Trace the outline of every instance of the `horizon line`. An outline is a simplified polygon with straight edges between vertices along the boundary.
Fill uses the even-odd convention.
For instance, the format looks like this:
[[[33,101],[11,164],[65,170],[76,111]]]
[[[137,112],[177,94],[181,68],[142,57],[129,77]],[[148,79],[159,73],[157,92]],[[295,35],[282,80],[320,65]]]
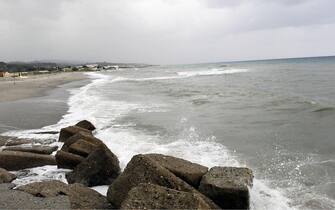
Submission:
[[[204,64],[225,63],[232,63],[247,62],[268,61],[282,60],[291,59],[299,59],[320,58],[324,58],[335,57],[335,55],[323,55],[319,56],[315,56],[297,57],[284,57],[274,58],[254,59],[238,60],[218,61],[201,62],[197,63],[186,63],[166,64],[157,64],[141,62],[121,62],[101,61],[90,62],[86,61],[80,61],[56,59],[31,60],[29,61],[17,61],[19,60],[13,61],[1,61],[0,59],[0,62],[11,63],[56,63],[56,64],[64,62],[64,63],[75,64],[86,64],[103,63],[124,64],[135,64],[156,65],[166,66],[181,65],[189,65]]]

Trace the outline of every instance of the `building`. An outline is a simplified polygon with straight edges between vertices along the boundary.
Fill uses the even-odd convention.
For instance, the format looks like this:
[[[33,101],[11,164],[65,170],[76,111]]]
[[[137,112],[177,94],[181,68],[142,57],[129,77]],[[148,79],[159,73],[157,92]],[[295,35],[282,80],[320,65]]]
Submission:
[[[10,75],[8,72],[4,71],[0,71],[0,77],[9,77]]]
[[[51,72],[48,70],[41,70],[37,72],[39,73],[37,74],[47,74]]]

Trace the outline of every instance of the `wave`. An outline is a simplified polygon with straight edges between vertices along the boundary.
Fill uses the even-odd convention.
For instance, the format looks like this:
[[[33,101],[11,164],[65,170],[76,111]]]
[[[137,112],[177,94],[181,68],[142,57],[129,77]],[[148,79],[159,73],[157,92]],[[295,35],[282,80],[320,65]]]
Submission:
[[[334,111],[335,109],[334,107],[322,107],[324,108],[317,109],[312,112],[321,112]]]
[[[45,139],[52,138],[56,140],[58,136],[56,134],[44,135],[35,134],[37,132],[55,130],[74,124],[80,120],[87,119],[97,126],[96,136],[102,140],[119,158],[121,167],[124,168],[133,155],[141,153],[159,153],[171,155],[189,160],[210,167],[217,165],[222,166],[245,166],[238,162],[236,157],[222,144],[215,141],[215,136],[202,137],[196,127],[191,125],[187,118],[183,118],[179,121],[181,130],[179,136],[174,139],[166,139],[166,137],[154,135],[149,135],[139,130],[134,129],[134,126],[118,126],[115,121],[120,117],[124,116],[133,111],[142,112],[163,111],[166,107],[162,104],[132,103],[124,101],[115,101],[109,98],[105,98],[102,91],[106,84],[113,82],[124,81],[126,78],[118,77],[113,77],[96,73],[90,73],[89,75],[92,79],[91,83],[80,88],[70,90],[71,95],[68,101],[69,110],[57,124],[38,129],[23,131],[7,132],[6,135],[11,135],[20,137]],[[290,209],[288,200],[281,191],[269,188],[263,180],[259,180],[255,177],[254,182],[254,186],[251,190],[251,204],[253,209]],[[50,167],[43,167],[31,169],[27,176],[19,176],[15,183],[20,184],[24,184],[29,182],[50,179],[59,179],[65,182],[64,175],[65,171]],[[195,73],[187,76],[199,75]],[[212,74],[218,71],[211,70]],[[208,74],[208,72],[202,72],[201,74]],[[157,77],[161,80],[165,77]]]
[[[210,76],[228,74],[242,73],[249,72],[249,70],[247,69],[229,69],[223,70],[217,69],[213,69],[204,71],[190,71],[180,72],[176,72],[176,75],[164,76],[155,77],[139,78],[135,78],[117,77],[112,79],[113,82],[132,81],[139,81],[137,82],[145,81],[162,80],[181,79],[182,79],[199,76]]]
[[[191,77],[196,76],[210,76],[214,75],[231,74],[240,73],[244,73],[250,71],[247,69],[230,69],[222,70],[214,68],[214,69],[202,71],[192,71],[178,72],[177,74],[181,76]]]
[[[14,184],[18,186],[28,184],[34,182],[38,182],[42,180],[59,180],[63,182],[67,183],[67,181],[65,175],[68,172],[72,170],[66,169],[61,169],[57,168],[57,166],[46,165],[46,166],[32,168],[30,169],[25,169],[14,172],[18,178],[13,181]]]

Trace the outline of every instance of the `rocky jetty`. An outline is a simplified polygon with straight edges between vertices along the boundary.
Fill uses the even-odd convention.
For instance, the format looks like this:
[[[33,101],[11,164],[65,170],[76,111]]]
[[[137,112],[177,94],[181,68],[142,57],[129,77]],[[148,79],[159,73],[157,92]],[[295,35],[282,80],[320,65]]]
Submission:
[[[113,207],[107,201],[106,197],[91,189],[84,186],[80,184],[72,184],[68,185],[62,182],[58,181],[46,181],[42,182],[33,183],[18,187],[16,190],[19,190],[39,197],[48,198],[56,197],[60,195],[68,197],[72,209],[107,209]]]
[[[159,154],[137,154],[129,162],[121,174],[118,157],[99,139],[94,136],[95,125],[85,120],[74,125],[64,128],[59,133],[59,140],[63,145],[54,156],[50,154],[58,148],[52,147],[31,145],[27,146],[27,140],[22,140],[24,145],[17,144],[9,146],[4,138],[0,138],[1,149],[0,154],[0,209],[17,209],[21,208],[40,209],[151,209],[250,209],[250,190],[253,180],[253,172],[247,168],[225,167],[217,167],[209,168],[180,158]],[[16,187],[11,183],[16,177],[12,171],[44,165],[55,165],[59,168],[72,169],[65,175],[69,184],[55,180],[38,182]],[[90,186],[109,185],[106,197],[89,188]],[[20,138],[14,140],[20,143]]]
[[[55,157],[51,155],[43,155],[35,153],[28,152],[10,151],[4,151],[0,152],[0,167],[1,167],[7,170],[17,170],[36,167],[40,166],[49,165],[56,165]]]
[[[77,126],[72,126],[61,129],[59,141],[65,142],[60,151],[57,152],[56,157],[57,164],[59,168],[73,169],[73,171],[67,174],[66,177],[69,183],[80,183],[86,186],[90,186],[107,185],[111,184],[120,173],[121,171],[118,158],[110,150],[101,140],[96,138],[92,135],[90,130],[85,130]],[[87,120],[85,125],[89,124]],[[89,128],[93,126],[85,126]]]

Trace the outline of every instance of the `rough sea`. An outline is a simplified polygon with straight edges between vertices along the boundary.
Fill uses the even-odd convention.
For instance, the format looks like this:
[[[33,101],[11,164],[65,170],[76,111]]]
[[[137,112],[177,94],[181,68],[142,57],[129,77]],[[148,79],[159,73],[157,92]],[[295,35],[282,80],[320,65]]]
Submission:
[[[122,169],[133,155],[140,153],[161,153],[179,157],[208,166],[246,166],[253,169],[255,176],[254,185],[251,191],[252,209],[335,209],[335,57],[321,57],[317,58],[284,59],[276,60],[165,66],[155,66],[144,68],[124,69],[108,72],[87,73],[91,81],[83,86],[68,89],[70,96],[67,102],[68,110],[56,124],[33,130],[8,131],[1,135],[9,135],[45,139],[47,143],[56,144],[57,135],[37,135],[33,132],[56,130],[85,119],[94,123],[97,128],[95,135],[106,143],[111,150],[119,157]],[[46,179],[59,179],[64,181],[64,170],[59,170],[52,166],[46,166],[22,172],[17,184]],[[106,187],[98,187],[99,192],[105,191]]]

